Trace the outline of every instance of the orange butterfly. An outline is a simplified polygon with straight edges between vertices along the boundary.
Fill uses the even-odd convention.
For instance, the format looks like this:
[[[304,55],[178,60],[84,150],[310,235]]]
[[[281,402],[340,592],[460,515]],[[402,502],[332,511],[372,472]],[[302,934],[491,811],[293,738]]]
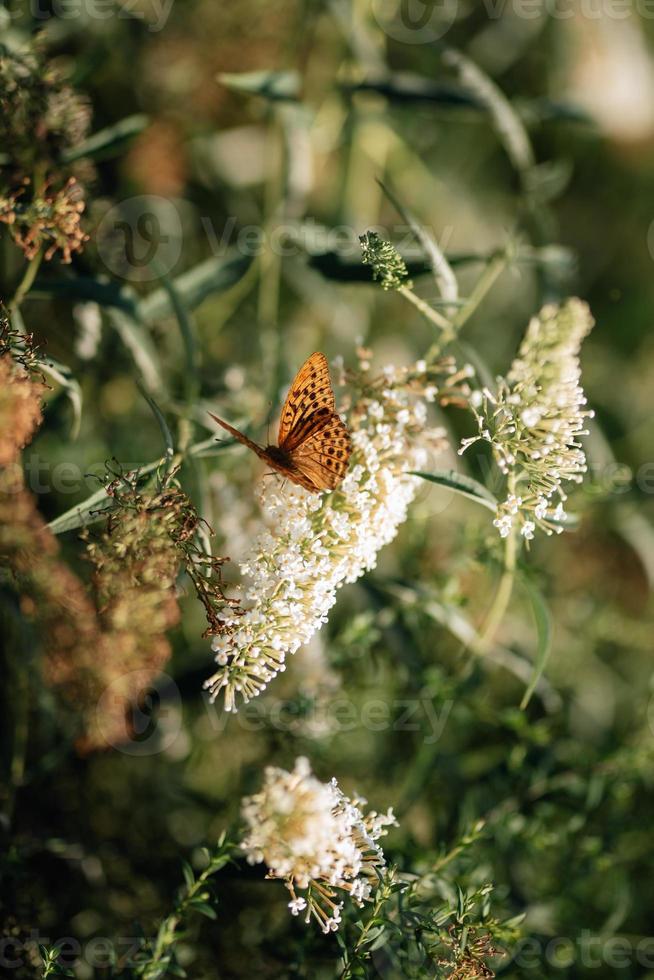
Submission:
[[[278,446],[261,447],[226,422],[211,413],[211,417],[239,441],[250,448],[271,467],[295,483],[312,492],[318,493],[338,486],[346,473],[351,453],[351,442],[347,428],[335,411],[335,398],[330,379],[327,358],[317,351],[309,357],[298,372],[291,386],[282,410],[278,435]]]

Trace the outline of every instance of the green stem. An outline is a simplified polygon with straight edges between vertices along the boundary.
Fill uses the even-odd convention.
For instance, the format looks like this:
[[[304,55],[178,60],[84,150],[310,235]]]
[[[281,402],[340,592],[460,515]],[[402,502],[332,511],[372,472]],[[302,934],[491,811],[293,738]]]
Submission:
[[[163,922],[158,931],[157,939],[151,957],[143,966],[141,974],[144,980],[160,977],[162,963],[176,943],[178,927],[183,921],[194,899],[200,895],[208,880],[219,869],[213,861],[209,865],[193,883],[187,886],[184,894],[177,903],[173,911]]]
[[[416,295],[410,287],[402,285],[396,291],[411,303],[430,321],[446,334],[452,331],[452,325],[449,320]]]
[[[457,334],[476,311],[483,300],[493,287],[507,265],[508,256],[505,250],[494,256],[484,270],[466,303],[460,308],[453,321],[453,328]]]
[[[393,893],[392,886],[395,880],[395,869],[391,867],[385,876],[383,883],[379,886],[372,909],[353,949],[353,956],[345,962],[339,980],[350,980],[354,976],[352,969],[361,955],[372,927],[378,924],[382,909]],[[369,955],[363,957],[368,960]]]
[[[41,263],[43,255],[42,250],[39,250],[30,261],[22,278],[13,296],[8,305],[9,312],[12,312],[18,309],[32,286]]]
[[[515,527],[511,529],[505,541],[504,568],[494,600],[479,634],[479,640],[476,646],[475,652],[482,655],[487,652],[492,643],[509,607],[514,585],[518,553],[518,545]],[[509,480],[509,494],[514,492],[514,480]]]
[[[444,346],[456,339],[462,329],[478,308],[508,264],[509,258],[508,249],[494,255],[482,273],[471,294],[444,331],[440,339],[432,345],[426,356],[428,362],[438,358]]]

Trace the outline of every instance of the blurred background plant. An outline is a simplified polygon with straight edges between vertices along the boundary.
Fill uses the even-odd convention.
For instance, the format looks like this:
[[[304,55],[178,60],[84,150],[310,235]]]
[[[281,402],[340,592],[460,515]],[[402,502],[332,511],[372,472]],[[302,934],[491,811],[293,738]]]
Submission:
[[[164,3],[29,5],[10,0],[0,7],[0,292],[12,320],[2,360],[3,554],[27,552],[5,529],[26,530],[31,558],[0,580],[3,650],[1,875],[5,968],[19,980],[73,969],[81,979],[95,975],[292,976],[648,978],[654,975],[652,939],[652,583],[654,579],[653,342],[654,25],[635,3],[627,14],[558,16],[557,5],[435,4],[416,11],[391,2]],[[242,559],[258,530],[256,459],[216,438],[206,410],[217,411],[260,440],[302,358],[316,348],[353,366],[359,346],[371,347],[374,368],[452,356],[482,390],[507,376],[531,316],[573,294],[588,301],[597,325],[582,347],[583,386],[595,416],[584,444],[590,472],[565,506],[578,525],[553,539],[537,533],[506,574],[507,545],[493,525],[494,498],[505,499],[490,447],[478,442],[459,458],[456,448],[479,431],[472,415],[438,397],[428,410],[449,436],[436,483],[420,482],[407,520],[372,572],[342,590],[327,624],[264,695],[233,716],[210,704],[201,687],[213,669],[206,626],[218,628],[223,576],[230,596],[237,571],[215,555]],[[344,908],[340,931],[326,936],[289,914],[285,889],[214,841],[239,819],[241,799],[259,791],[266,764],[290,769],[305,754],[320,781],[336,776],[345,794],[363,793],[378,812],[393,805],[399,824],[383,841],[391,872],[371,906]],[[112,635],[132,647],[128,662],[166,672],[134,678],[140,696],[114,749],[80,754],[80,729],[102,717],[85,698],[62,699],[43,678],[54,640]],[[125,621],[132,604],[97,585],[103,569],[129,568],[161,615]],[[362,259],[359,237],[372,230],[399,257],[381,289]],[[112,649],[84,642],[85,667],[122,706],[125,692],[111,687]],[[106,465],[120,475],[124,506],[107,519]],[[135,522],[149,526],[147,553],[126,551]],[[63,634],[52,630],[52,609],[77,609]],[[177,900],[182,856],[190,862]]]

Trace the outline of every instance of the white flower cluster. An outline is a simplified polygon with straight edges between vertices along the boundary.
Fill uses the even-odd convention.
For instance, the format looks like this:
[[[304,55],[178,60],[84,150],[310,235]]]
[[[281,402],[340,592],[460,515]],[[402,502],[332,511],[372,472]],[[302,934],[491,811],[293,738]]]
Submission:
[[[268,481],[261,498],[263,527],[241,568],[244,580],[241,609],[226,612],[224,633],[213,638],[212,646],[219,668],[205,684],[214,699],[223,690],[226,710],[234,711],[237,695],[246,702],[261,693],[278,672],[285,670],[285,657],[296,652],[326,622],[338,588],[357,579],[375,566],[379,550],[394,538],[420,483],[410,472],[425,467],[428,443],[442,445],[443,430],[427,430],[427,400],[434,400],[439,389],[434,382],[435,373],[422,362],[410,369],[386,368],[380,377],[371,378],[365,350],[361,352],[362,373],[353,376],[360,395],[346,415],[353,446],[348,472],[336,491],[315,495],[289,482]],[[439,366],[449,392],[462,378],[450,364]]]
[[[324,785],[313,775],[307,758],[298,758],[292,773],[272,766],[265,770],[264,784],[260,792],[243,800],[242,814],[247,826],[247,835],[240,844],[250,864],[265,862],[269,877],[283,879],[291,895],[290,910],[295,916],[305,911],[307,924],[314,917],[325,933],[338,929],[344,902],[339,894],[345,892],[360,906],[368,900],[385,866],[383,851],[377,841],[388,832],[384,828],[397,824],[391,808],[386,814],[370,813],[364,816],[361,807],[367,802],[361,798],[349,799],[340,790],[335,779]]]
[[[532,540],[537,526],[549,534],[562,531],[566,518],[564,503],[567,497],[562,485],[568,481],[580,483],[587,469],[585,453],[579,439],[587,434],[586,423],[593,413],[585,408],[587,402],[581,385],[579,355],[581,345],[594,323],[587,305],[578,299],[570,299],[564,306],[548,305],[531,322],[507,377],[498,379],[497,391],[493,393],[486,389],[478,397],[476,414],[480,435],[463,441],[460,453],[479,440],[489,441],[500,470],[507,478],[509,490],[507,498],[500,506],[494,523],[502,537],[508,537],[516,526],[525,539]]]

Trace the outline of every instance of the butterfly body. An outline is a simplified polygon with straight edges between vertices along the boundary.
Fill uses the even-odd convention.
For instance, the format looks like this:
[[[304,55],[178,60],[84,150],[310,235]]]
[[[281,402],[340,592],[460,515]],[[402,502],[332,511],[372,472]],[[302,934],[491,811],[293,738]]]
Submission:
[[[335,411],[335,400],[325,356],[314,352],[300,369],[292,384],[282,410],[279,428],[278,445],[260,446],[223,420],[212,414],[212,418],[238,440],[252,450],[272,468],[297,484],[312,492],[336,488],[347,471],[351,449],[351,442],[347,428]]]

